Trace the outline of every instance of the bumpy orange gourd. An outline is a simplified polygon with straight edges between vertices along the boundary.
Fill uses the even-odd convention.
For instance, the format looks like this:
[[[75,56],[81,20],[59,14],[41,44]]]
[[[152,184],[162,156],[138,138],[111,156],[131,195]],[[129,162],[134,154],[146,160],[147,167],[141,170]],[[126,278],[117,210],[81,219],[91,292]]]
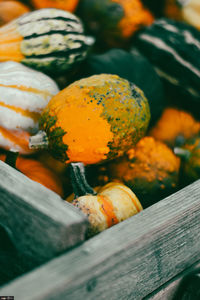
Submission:
[[[112,180],[119,180],[129,186],[139,198],[143,206],[146,207],[154,203],[169,194],[174,192],[177,188],[180,164],[180,159],[175,156],[172,150],[163,143],[151,137],[144,137],[137,143],[136,147],[128,151],[127,155],[115,161],[112,161],[108,166],[108,177]]]
[[[33,7],[37,9],[44,8],[49,8],[49,7],[66,10],[67,11],[74,12],[78,4],[79,0],[32,0]]]
[[[82,196],[73,200],[72,204],[81,210],[85,214],[87,215],[90,224],[88,234],[90,236],[102,231],[132,216],[138,213],[143,209],[141,203],[133,192],[128,187],[121,183],[112,182],[99,189],[97,195],[88,195]]]
[[[30,11],[29,7],[25,5],[18,1],[0,1],[0,26],[1,26],[26,13]]]
[[[75,82],[57,94],[49,103],[43,111],[40,121],[40,127],[43,132],[30,139],[30,147],[40,147],[40,142],[47,142],[49,150],[55,158],[67,163],[74,162],[82,162],[85,164],[94,164],[116,157],[123,155],[123,153],[136,144],[139,139],[145,135],[150,119],[150,112],[148,102],[141,90],[134,85],[116,75],[102,74],[89,77]]]
[[[150,130],[149,135],[173,147],[177,144],[183,143],[185,140],[197,134],[200,130],[200,122],[196,121],[190,113],[174,108],[166,108],[163,112],[163,113],[160,119],[152,129]]]
[[[64,195],[61,180],[57,174],[56,174],[45,166],[40,162],[34,159],[26,158],[19,156],[18,155],[16,162],[16,169],[17,169],[25,175],[34,181],[35,181],[45,186],[49,189],[60,195],[62,198]],[[6,157],[5,153],[0,155],[0,160],[5,161]]]

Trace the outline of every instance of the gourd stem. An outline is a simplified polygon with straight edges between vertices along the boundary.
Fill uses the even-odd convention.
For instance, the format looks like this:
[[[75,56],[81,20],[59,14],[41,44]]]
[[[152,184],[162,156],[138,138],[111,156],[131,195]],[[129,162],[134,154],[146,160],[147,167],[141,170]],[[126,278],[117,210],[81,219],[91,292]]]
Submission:
[[[20,152],[10,150],[7,154],[6,156],[5,163],[14,168],[17,169],[16,167],[16,163],[19,153]]]
[[[191,152],[189,150],[177,147],[174,148],[174,153],[179,157],[183,159],[188,160],[190,158],[191,154]]]
[[[89,194],[95,195],[97,194],[93,189],[88,183],[86,179],[85,172],[85,168],[83,164],[84,163],[71,163],[70,166],[70,174],[73,190],[75,197],[74,197],[75,199],[81,196]]]
[[[48,144],[49,144],[47,135],[44,131],[40,131],[35,135],[30,137],[29,140],[29,148],[32,149],[46,149],[48,148]]]

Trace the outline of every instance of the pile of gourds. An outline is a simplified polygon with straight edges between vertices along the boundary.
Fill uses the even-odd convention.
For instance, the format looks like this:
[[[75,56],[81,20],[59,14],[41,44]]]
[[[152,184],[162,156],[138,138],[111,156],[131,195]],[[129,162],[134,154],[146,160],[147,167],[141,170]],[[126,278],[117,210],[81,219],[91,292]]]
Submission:
[[[88,232],[89,237],[132,216],[200,177],[200,118],[198,114],[200,103],[200,92],[199,88],[200,76],[200,24],[199,1],[141,0],[47,0],[43,1],[35,0],[18,1],[0,0],[0,135],[1,159],[30,178],[44,185],[55,192],[82,211],[88,218],[90,225]]]

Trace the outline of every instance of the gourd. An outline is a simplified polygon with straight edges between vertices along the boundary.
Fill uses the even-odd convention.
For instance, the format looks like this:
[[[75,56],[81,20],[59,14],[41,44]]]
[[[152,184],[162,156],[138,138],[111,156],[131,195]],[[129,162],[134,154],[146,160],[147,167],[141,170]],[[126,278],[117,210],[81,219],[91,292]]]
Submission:
[[[79,79],[83,77],[87,77],[92,75],[104,73],[111,74],[115,74],[134,83],[136,85],[143,91],[148,100],[150,108],[151,118],[150,122],[150,126],[155,123],[160,116],[166,104],[164,94],[163,85],[159,77],[156,73],[153,67],[145,57],[136,50],[138,49],[133,49],[130,53],[122,49],[114,48],[107,51],[102,54],[94,54],[89,56],[83,63],[81,68],[78,72]],[[144,75],[148,73],[148,76]]]
[[[139,198],[142,205],[145,208],[160,200],[166,196],[176,191],[178,186],[180,163],[180,159],[174,155],[173,151],[163,143],[154,139],[154,138],[146,136],[140,140],[134,148],[129,150],[125,156],[116,160],[114,160],[108,164],[108,176],[110,180],[117,180],[122,182],[134,191],[134,192]]]
[[[64,197],[64,194],[62,185],[61,180],[58,175],[45,166],[40,162],[34,159],[29,158],[25,158],[21,156],[20,155],[19,157],[17,152],[9,152],[7,155],[3,154],[0,155],[0,160],[4,161],[8,164],[22,173],[28,177],[32,180],[37,182],[43,185],[49,189],[60,195],[62,197]]]
[[[37,9],[52,7],[53,8],[62,9],[67,11],[74,12],[78,4],[79,0],[41,0],[32,0],[31,2],[34,8]]]
[[[199,108],[200,100],[199,79],[200,81],[200,61],[199,57],[200,53],[200,48],[199,44],[200,38],[200,32],[192,26],[176,21],[162,18],[156,21],[149,27],[139,33],[135,39],[134,44],[151,62],[155,67],[158,74],[163,80],[166,83],[172,99],[178,98],[177,100],[180,106],[184,105],[190,110],[196,110]]]
[[[182,181],[184,184],[188,184],[196,180],[200,179],[200,137],[199,135],[197,136],[187,140],[181,147],[175,147],[174,149],[174,153],[181,158],[181,167]]]
[[[149,25],[153,22],[153,17],[151,13],[145,8],[140,0],[83,0],[79,2],[78,13],[81,17],[87,27],[89,31],[98,36],[98,38],[102,40],[109,45],[122,45],[129,40],[132,35],[139,29],[144,26]]]
[[[150,117],[149,104],[143,93],[138,87],[117,75],[101,74],[82,79],[73,83],[53,97],[44,110],[40,119],[40,127],[41,131],[37,135],[30,138],[30,148],[36,148],[47,147],[54,157],[66,163],[77,162],[81,162],[85,164],[94,164],[120,156],[126,151],[135,145],[139,139],[145,135],[149,123]]]
[[[29,7],[25,5],[18,1],[0,1],[0,26],[1,26],[22,15],[30,11]]]
[[[200,122],[196,121],[194,117],[188,112],[171,107],[167,107],[163,112],[161,117],[155,125],[147,134],[165,143],[170,147],[179,146],[184,143],[187,139],[192,137],[196,135],[200,132]]]
[[[90,37],[86,37],[83,32],[83,26],[79,18],[69,12],[62,10],[50,8],[33,11],[26,14],[1,27],[0,30],[0,62],[10,60],[23,63],[28,66],[39,70],[45,73],[58,74],[65,72],[77,63],[85,58],[90,47],[93,43],[94,39]]]
[[[141,203],[131,189],[120,183],[111,182],[106,185],[100,188],[97,195],[92,195],[90,194],[76,198],[72,202],[72,204],[83,212],[88,217],[89,223],[89,227],[87,235],[90,237],[134,215],[138,213],[143,209]]]
[[[59,92],[57,85],[50,77],[40,72],[31,69],[16,62],[9,61],[9,62],[0,63],[0,93],[1,97],[0,104],[0,146],[7,150],[12,149],[24,154],[30,153],[30,150],[28,146],[28,142],[29,136],[38,130],[38,120],[42,111],[52,97]]]

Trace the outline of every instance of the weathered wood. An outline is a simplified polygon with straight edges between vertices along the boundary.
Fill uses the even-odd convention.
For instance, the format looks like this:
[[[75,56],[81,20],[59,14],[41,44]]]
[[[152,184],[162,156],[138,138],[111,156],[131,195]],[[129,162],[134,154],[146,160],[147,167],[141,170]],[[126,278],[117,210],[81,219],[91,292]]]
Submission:
[[[0,225],[6,229],[13,243],[19,252],[23,254],[25,257],[33,259],[37,264],[53,257],[67,249],[83,241],[84,240],[87,223],[86,217],[70,204],[64,201],[55,193],[40,184],[33,181],[21,173],[4,163],[0,161]]]
[[[198,260],[200,255],[200,180],[172,195],[125,221],[101,233],[80,246],[57,258],[37,269],[5,286],[0,290],[0,294],[5,294],[14,295],[16,299],[25,300],[52,300],[69,299],[76,300],[85,299],[90,300],[99,299],[122,300],[141,299],[149,294]]]
[[[185,270],[173,278],[165,284],[160,287],[155,291],[143,299],[144,300],[175,300],[176,298],[177,292],[180,286],[180,284],[183,279],[183,278],[196,270],[200,268],[200,261],[197,262],[190,267]]]

